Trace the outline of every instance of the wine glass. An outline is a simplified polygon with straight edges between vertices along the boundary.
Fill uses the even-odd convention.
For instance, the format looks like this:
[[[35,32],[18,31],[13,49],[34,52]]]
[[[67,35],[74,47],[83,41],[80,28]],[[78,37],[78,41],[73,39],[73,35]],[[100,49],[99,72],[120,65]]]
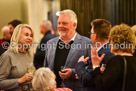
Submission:
[[[65,87],[64,80],[63,78],[62,80],[62,84],[60,85],[61,87]],[[63,72],[62,71],[63,70],[65,69],[65,66],[61,66],[61,70],[62,73],[65,73]]]
[[[35,70],[35,66],[34,68],[33,63],[30,63],[27,68],[28,73],[33,74]]]

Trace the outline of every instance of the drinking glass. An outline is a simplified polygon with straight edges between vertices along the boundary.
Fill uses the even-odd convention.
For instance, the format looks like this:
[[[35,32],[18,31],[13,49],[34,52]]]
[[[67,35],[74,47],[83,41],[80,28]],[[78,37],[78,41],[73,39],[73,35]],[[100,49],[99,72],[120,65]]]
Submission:
[[[60,85],[63,89],[65,87],[64,80],[63,78],[62,80],[62,84]],[[61,66],[61,70],[63,70],[65,69],[65,66]],[[60,72],[64,73],[62,71]]]

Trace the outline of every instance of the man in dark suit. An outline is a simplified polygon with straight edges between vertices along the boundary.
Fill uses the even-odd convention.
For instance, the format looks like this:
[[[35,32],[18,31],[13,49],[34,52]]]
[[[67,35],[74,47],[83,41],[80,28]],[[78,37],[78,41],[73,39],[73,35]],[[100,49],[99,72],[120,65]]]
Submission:
[[[77,17],[75,13],[71,10],[64,10],[60,12],[60,15],[58,19],[58,23],[57,30],[58,28],[59,37],[57,37],[48,41],[47,44],[48,45],[49,45],[46,50],[45,62],[45,64],[44,65],[51,68],[51,70],[53,70],[56,76],[57,85],[58,87],[63,86],[70,88],[74,91],[84,91],[84,87],[83,87],[78,79],[75,79],[75,65],[77,62],[80,56],[84,55],[85,57],[90,56],[90,47],[87,48],[86,44],[87,45],[91,45],[91,43],[90,39],[80,35],[76,32],[77,22]],[[65,84],[61,85],[63,81],[64,83]],[[65,68],[62,70],[60,69]]]
[[[37,70],[39,67],[43,67],[43,64],[45,56],[45,49],[47,41],[55,37],[54,36],[54,35],[51,34],[52,24],[49,20],[43,20],[40,25],[40,30],[41,34],[45,35],[44,36],[41,40],[40,44],[38,45],[37,50],[34,57],[34,65]]]
[[[103,72],[107,63],[114,55],[111,53],[110,46],[108,39],[108,38],[110,31],[111,27],[111,23],[108,21],[104,19],[98,19],[94,20],[91,22],[92,28],[90,32],[91,32],[90,37],[92,42],[94,46],[95,47],[97,48],[98,56],[102,56],[100,55],[105,54],[105,56],[100,66],[102,66],[101,69],[102,73]],[[79,58],[78,62],[75,67],[77,74],[77,79],[80,79],[81,83],[86,87],[89,87],[87,88],[91,90],[89,91],[95,91],[95,85],[94,87],[93,82],[92,75],[90,74],[93,70],[91,60],[87,60],[89,59],[89,57],[85,58],[83,56]],[[87,67],[85,66],[88,65]]]

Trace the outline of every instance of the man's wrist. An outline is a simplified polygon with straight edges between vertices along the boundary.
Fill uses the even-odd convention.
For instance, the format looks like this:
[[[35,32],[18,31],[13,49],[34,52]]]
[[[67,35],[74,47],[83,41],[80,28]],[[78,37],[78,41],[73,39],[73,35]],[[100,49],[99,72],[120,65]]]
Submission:
[[[94,70],[99,67],[101,66],[99,65],[93,65],[93,70]]]

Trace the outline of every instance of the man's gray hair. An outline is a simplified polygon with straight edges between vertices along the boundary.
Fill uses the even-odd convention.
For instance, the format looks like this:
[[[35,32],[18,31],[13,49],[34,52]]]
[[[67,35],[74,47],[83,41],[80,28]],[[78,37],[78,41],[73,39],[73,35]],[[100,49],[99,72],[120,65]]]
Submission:
[[[46,30],[51,30],[52,28],[52,24],[50,20],[43,20],[44,26],[48,29]]]
[[[67,15],[71,17],[71,21],[77,24],[77,16],[75,12],[69,9],[67,9],[59,12],[61,16],[62,14]]]

